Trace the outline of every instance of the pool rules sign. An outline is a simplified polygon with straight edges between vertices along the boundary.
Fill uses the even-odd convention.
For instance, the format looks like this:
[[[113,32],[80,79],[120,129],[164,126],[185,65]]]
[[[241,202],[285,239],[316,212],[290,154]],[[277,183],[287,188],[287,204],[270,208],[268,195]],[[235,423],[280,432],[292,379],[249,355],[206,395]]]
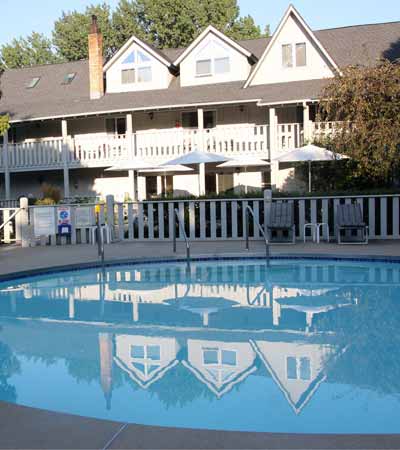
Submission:
[[[57,208],[57,218],[58,234],[63,235],[67,235],[71,234],[71,208],[62,206]]]

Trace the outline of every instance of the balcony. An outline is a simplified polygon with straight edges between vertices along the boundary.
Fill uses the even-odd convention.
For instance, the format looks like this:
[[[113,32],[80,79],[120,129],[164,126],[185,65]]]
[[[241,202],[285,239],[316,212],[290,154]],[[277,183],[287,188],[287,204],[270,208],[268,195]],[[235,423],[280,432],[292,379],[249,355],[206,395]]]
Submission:
[[[139,131],[130,135],[89,134],[73,138],[69,137],[65,140],[58,138],[27,141],[15,144],[8,144],[6,153],[4,146],[0,146],[0,172],[10,171],[14,172],[61,169],[65,167],[71,168],[88,167],[107,167],[123,160],[128,160],[136,157],[158,164],[196,149],[232,156],[246,153],[269,159],[270,153],[268,125],[238,125],[234,127],[220,127],[202,130],[177,128],[162,130]]]

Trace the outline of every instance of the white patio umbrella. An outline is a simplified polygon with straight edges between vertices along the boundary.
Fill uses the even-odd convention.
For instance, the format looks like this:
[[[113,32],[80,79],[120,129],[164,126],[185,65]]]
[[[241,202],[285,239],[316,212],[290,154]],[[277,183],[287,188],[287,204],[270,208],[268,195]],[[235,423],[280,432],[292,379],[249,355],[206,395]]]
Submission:
[[[151,168],[143,169],[139,169],[139,172],[143,174],[152,174],[156,173],[163,174],[163,175],[170,174],[178,172],[189,172],[195,170],[192,168],[181,165],[161,165],[159,166],[154,166]]]
[[[233,158],[217,166],[219,168],[244,168],[245,173],[247,172],[247,168],[252,167],[261,167],[270,165],[270,163],[256,157],[247,155],[237,157]],[[247,185],[245,185],[245,193],[247,193]]]
[[[135,171],[138,171],[142,169],[147,169],[154,168],[154,164],[151,164],[145,161],[138,158],[133,160],[129,160],[121,161],[116,165],[108,168],[104,171],[131,171],[132,177],[130,181],[132,185],[133,195],[133,200],[136,200]]]
[[[211,163],[215,163],[227,161],[231,158],[211,153],[196,150],[185,154],[179,157],[166,162],[164,165],[174,165],[178,164],[183,165],[199,165],[199,194],[202,195],[205,193],[205,164]]]
[[[273,159],[274,161],[283,162],[308,162],[309,182],[309,192],[311,192],[311,162],[316,161],[333,161],[337,160],[348,159],[348,157],[344,155],[334,153],[325,148],[316,146],[312,144],[309,144],[302,147],[299,147],[292,150],[284,153],[278,156]]]

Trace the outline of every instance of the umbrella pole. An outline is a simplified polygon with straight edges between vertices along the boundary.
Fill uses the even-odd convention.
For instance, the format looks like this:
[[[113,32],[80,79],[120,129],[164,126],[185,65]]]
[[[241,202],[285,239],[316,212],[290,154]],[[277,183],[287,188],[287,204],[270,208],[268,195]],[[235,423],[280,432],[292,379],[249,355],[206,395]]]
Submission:
[[[311,192],[311,161],[308,161],[308,175],[309,181],[308,179],[309,183],[309,192]]]

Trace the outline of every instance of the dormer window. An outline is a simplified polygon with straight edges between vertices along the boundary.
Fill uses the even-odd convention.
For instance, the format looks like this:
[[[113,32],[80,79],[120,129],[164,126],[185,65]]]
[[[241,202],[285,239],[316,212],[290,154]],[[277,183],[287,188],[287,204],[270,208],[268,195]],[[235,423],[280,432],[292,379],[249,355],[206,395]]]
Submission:
[[[147,83],[152,81],[152,66],[148,64],[152,61],[148,55],[139,50],[135,50],[130,53],[126,57],[122,62],[121,79],[121,84]]]
[[[282,45],[282,65],[284,68],[301,67],[306,66],[306,43],[295,43],[295,54],[293,51],[293,44],[286,44]]]
[[[293,67],[293,61],[292,48],[292,44],[285,44],[283,45],[282,46],[282,66],[285,68],[289,68]]]
[[[40,80],[40,77],[34,77],[26,84],[26,88],[28,89],[32,89],[36,87]]]
[[[297,43],[296,46],[296,65],[297,67],[306,66],[306,44],[304,43]]]
[[[201,77],[224,74],[230,72],[230,61],[229,57],[224,57],[220,58],[208,59],[196,60],[196,76]]]

